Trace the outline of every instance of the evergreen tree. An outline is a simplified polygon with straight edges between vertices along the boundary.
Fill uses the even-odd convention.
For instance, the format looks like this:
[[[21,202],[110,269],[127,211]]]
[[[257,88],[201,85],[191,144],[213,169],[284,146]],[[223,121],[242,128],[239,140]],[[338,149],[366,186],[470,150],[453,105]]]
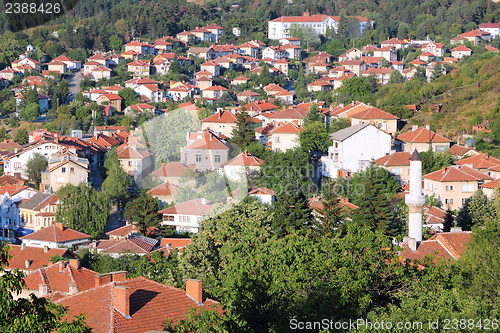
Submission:
[[[315,122],[322,122],[321,114],[320,111],[319,107],[316,103],[312,103],[314,104],[311,104],[308,111],[306,115],[306,119],[304,121],[304,126],[306,126]]]
[[[369,168],[366,173],[365,176],[358,185],[357,191],[362,193],[361,198],[363,198],[356,203],[359,208],[353,211],[353,221],[361,225],[368,227],[373,230],[380,230],[385,233],[390,234],[394,232],[390,227],[393,226],[394,212],[387,194],[384,190],[383,185],[379,177],[375,176],[374,168]]]
[[[443,72],[443,67],[439,61],[436,61],[435,65],[433,69],[432,74],[431,81],[436,81],[443,75],[442,70]]]
[[[23,145],[28,143],[29,141],[29,136],[27,130],[24,128],[20,128],[16,133],[14,140],[14,141],[20,145]]]
[[[254,124],[251,119],[250,115],[244,110],[243,110],[237,114],[237,121],[235,126],[232,131],[232,139],[231,141],[235,143],[242,151],[247,149],[252,143],[256,141],[254,129]]]
[[[403,81],[403,77],[399,70],[393,70],[391,73],[389,80],[389,84],[395,84],[402,83]]]
[[[107,193],[108,197],[114,202],[118,204],[123,207],[129,197],[128,187],[130,186],[130,180],[128,174],[124,170],[120,162],[117,157],[116,148],[114,148],[106,154],[106,159],[104,165],[106,172],[106,178],[102,185],[102,191]]]
[[[6,137],[6,131],[5,127],[1,127],[0,130],[0,141],[4,141]]]
[[[496,211],[494,203],[483,193],[481,189],[479,189],[469,198],[466,201],[460,209],[456,219],[457,226],[461,227],[463,231],[468,231],[472,229],[472,227],[484,225],[487,222],[495,219],[496,215]]]
[[[303,193],[297,183],[287,182],[288,185],[283,192],[277,195],[273,210],[273,222],[272,226],[279,235],[284,235],[289,234],[295,231],[300,231],[312,224],[312,212],[310,208],[308,200]]]
[[[160,221],[158,212],[160,208],[160,205],[158,200],[154,198],[148,193],[144,190],[142,190],[140,196],[132,201],[128,202],[125,208],[125,215],[127,219],[133,222],[137,222],[141,234],[146,235],[147,231],[146,227],[151,226],[158,227]]]
[[[333,183],[330,183],[325,186],[322,195],[321,203],[323,207],[321,210],[316,210],[317,216],[314,223],[315,229],[320,236],[327,237],[331,237],[335,234],[335,229],[339,227],[341,223],[343,223],[347,217],[347,215],[340,203],[341,198],[335,193]]]
[[[111,207],[111,201],[106,193],[96,191],[86,183],[81,183],[77,186],[68,184],[60,188],[57,193],[58,198],[60,203],[57,207],[56,214],[56,221],[60,222],[69,227],[88,234],[95,238],[99,237],[103,232],[108,221]]]
[[[452,209],[447,209],[446,214],[444,218],[443,227],[443,232],[450,232],[451,228],[454,227],[454,219],[455,219],[452,211],[450,210]]]

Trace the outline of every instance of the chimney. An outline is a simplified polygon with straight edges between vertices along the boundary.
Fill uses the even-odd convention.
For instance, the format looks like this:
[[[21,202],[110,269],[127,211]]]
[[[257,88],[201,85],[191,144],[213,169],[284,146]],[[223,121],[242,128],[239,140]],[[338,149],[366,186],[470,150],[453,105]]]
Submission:
[[[63,271],[66,265],[66,262],[65,261],[61,261],[57,264],[59,264],[58,267],[58,271],[61,272]]]
[[[201,280],[193,279],[187,279],[186,282],[186,295],[192,299],[200,305],[202,305],[203,298],[202,295],[202,282]]]
[[[70,283],[69,286],[69,295],[77,294],[78,290],[76,283]]]
[[[126,271],[118,271],[110,273],[112,276],[112,281],[114,282],[125,281],[126,279]]]
[[[445,173],[447,168],[446,167],[442,167],[442,173],[444,174]]]
[[[77,269],[81,268],[79,267],[79,263],[78,259],[70,259],[69,262],[70,265]]]
[[[112,282],[112,275],[108,274],[97,274],[95,277],[95,287],[98,287],[108,283]]]
[[[22,243],[21,246],[21,250],[24,250],[26,248],[26,244],[24,243]]]
[[[25,269],[28,269],[31,263],[32,262],[28,259],[26,259],[25,262]]]
[[[64,224],[59,222],[55,222],[54,225],[61,230],[64,230]]]
[[[39,297],[44,296],[48,294],[48,285],[46,284],[39,284]]]
[[[49,247],[48,246],[44,246],[44,253],[48,253],[49,251]]]
[[[310,12],[306,11],[303,13],[303,17],[309,17],[309,13]]]
[[[412,127],[412,131],[416,131],[418,129],[418,125],[413,125]]]
[[[207,199],[206,198],[202,198],[201,201],[202,204],[205,205],[207,204]]]
[[[425,128],[430,131],[430,125],[425,125]]]
[[[460,227],[452,227],[450,230],[451,233],[458,233],[462,232],[462,228]]]
[[[130,314],[130,294],[129,287],[121,285],[113,285],[113,299],[112,303],[114,308],[123,315],[126,319],[131,319]]]
[[[165,163],[161,163],[161,166],[162,168],[165,167]]]
[[[407,240],[409,249],[412,251],[416,251],[417,247],[417,242],[415,238],[409,238],[408,236]]]

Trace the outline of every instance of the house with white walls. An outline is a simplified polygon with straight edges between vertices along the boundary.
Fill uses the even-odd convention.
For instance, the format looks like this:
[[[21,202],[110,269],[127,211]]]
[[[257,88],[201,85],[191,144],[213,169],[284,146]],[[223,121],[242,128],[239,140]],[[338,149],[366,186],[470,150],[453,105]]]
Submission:
[[[162,216],[162,225],[168,228],[174,229],[178,232],[188,232],[197,233],[200,227],[200,223],[203,219],[208,211],[213,208],[216,204],[204,198],[190,200],[182,203],[159,211]]]

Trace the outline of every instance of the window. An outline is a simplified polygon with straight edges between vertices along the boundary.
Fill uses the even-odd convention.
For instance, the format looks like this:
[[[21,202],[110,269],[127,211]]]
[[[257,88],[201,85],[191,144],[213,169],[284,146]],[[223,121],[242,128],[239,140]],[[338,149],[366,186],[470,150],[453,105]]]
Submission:
[[[132,166],[133,165],[132,161],[128,161],[128,166]]]
[[[70,173],[74,173],[74,167],[70,167]]]
[[[64,183],[64,177],[57,177],[56,180],[57,183]]]
[[[334,155],[334,161],[338,161],[339,157],[339,155],[340,154],[336,153]]]
[[[14,162],[14,169],[21,169],[21,162]]]
[[[164,215],[163,217],[163,221],[167,221],[172,222],[174,221],[174,216],[170,215]]]
[[[474,192],[474,184],[463,184],[462,187],[462,192],[466,193],[467,192]]]
[[[464,205],[468,199],[469,198],[462,198],[462,205]]]
[[[196,162],[201,162],[202,160],[201,155],[196,155],[195,160],[196,158]]]
[[[395,175],[401,175],[402,173],[402,168],[391,168],[391,173]]]
[[[214,158],[214,162],[216,163],[220,163],[221,159],[221,156],[219,155],[215,155]]]
[[[454,185],[446,185],[445,188],[446,191],[453,191],[454,189]]]
[[[179,218],[179,222],[188,223],[190,223],[190,216],[180,216]]]
[[[275,139],[275,143],[279,143],[280,142],[279,137],[280,136],[276,136]]]
[[[448,204],[453,204],[453,199],[445,199],[445,203]]]
[[[61,172],[64,173],[66,172],[66,168],[64,166],[62,169],[61,167]]]
[[[338,148],[338,142],[335,142],[334,145],[335,148]]]

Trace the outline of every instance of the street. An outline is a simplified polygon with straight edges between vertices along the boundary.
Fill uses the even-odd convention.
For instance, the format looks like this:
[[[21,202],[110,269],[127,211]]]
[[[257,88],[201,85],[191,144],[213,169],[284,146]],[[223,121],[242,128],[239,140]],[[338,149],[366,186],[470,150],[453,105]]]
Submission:
[[[70,95],[68,97],[68,102],[71,102],[75,97],[78,92],[80,92],[80,82],[82,78],[83,74],[82,70],[81,70],[77,72],[76,72],[69,77],[68,79]]]

